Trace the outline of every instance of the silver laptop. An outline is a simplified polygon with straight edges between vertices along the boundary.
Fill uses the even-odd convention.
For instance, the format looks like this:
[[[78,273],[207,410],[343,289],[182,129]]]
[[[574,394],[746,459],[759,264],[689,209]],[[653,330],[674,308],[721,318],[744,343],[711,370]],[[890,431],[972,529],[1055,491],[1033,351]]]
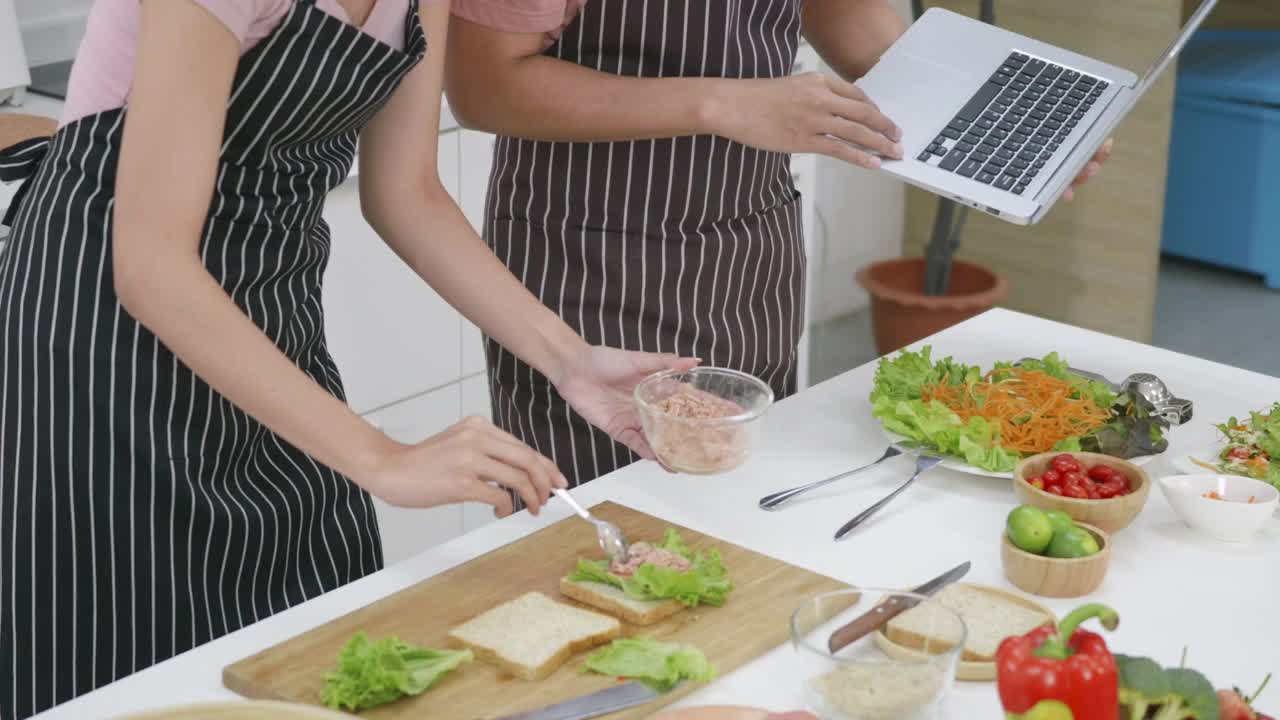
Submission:
[[[903,131],[904,160],[883,160],[882,169],[912,184],[1016,224],[1029,225],[1040,221],[1130,110],[1172,62],[1218,1],[1204,0],[1179,34],[1141,80],[1129,71],[936,7],[923,14],[858,84]]]

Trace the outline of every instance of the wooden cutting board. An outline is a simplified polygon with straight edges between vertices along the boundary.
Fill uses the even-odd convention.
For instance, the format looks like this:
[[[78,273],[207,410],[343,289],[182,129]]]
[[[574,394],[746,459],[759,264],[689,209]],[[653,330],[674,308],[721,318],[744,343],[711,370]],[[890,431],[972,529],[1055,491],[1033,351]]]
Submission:
[[[333,669],[339,649],[360,629],[376,640],[392,634],[409,643],[444,648],[449,630],[489,609],[529,591],[539,591],[556,600],[574,604],[558,592],[559,579],[574,568],[579,557],[600,558],[594,527],[574,516],[239,662],[224,669],[224,686],[246,697],[318,704],[325,673]],[[735,586],[722,608],[701,607],[684,611],[656,625],[640,628],[624,624],[623,634],[691,644],[703,651],[723,676],[790,639],[789,616],[806,597],[848,587],[842,583],[606,501],[592,512],[619,525],[631,542],[660,540],[668,527],[675,527],[694,550],[718,549]],[[611,686],[616,679],[578,673],[584,656],[578,654],[547,679],[539,682],[520,681],[480,661],[463,666],[425,693],[362,713],[368,718],[420,718],[474,720],[499,717],[538,708]],[[617,719],[646,717],[697,688],[689,684],[647,705],[614,715]]]

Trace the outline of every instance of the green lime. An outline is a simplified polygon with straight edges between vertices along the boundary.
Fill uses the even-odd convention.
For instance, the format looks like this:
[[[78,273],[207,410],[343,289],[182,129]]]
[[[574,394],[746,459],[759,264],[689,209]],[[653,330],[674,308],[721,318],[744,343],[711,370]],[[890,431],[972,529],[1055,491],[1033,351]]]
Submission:
[[[1055,533],[1047,551],[1049,557],[1066,559],[1087,557],[1097,553],[1100,549],[1096,540],[1089,532],[1077,526],[1061,532]]]
[[[1031,505],[1022,505],[1011,511],[1007,518],[1007,532],[1011,542],[1017,547],[1030,553],[1043,554],[1054,536],[1054,527],[1048,515],[1041,509]]]
[[[1055,532],[1059,532],[1076,526],[1071,517],[1061,510],[1049,510],[1046,513],[1053,526]]]

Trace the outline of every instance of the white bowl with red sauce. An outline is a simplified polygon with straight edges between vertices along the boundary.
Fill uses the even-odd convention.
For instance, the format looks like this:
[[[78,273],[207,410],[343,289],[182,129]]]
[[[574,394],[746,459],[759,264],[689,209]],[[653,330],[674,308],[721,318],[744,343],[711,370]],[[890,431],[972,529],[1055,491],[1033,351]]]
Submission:
[[[1262,529],[1271,519],[1280,501],[1280,491],[1268,483],[1242,476],[1206,473],[1163,477],[1158,482],[1162,492],[1180,519],[1190,528],[1218,540],[1226,542],[1246,542]]]
[[[701,367],[686,371],[668,371],[654,374],[637,385],[634,394],[646,438],[659,461],[670,470],[693,475],[710,475],[731,471],[746,462],[757,443],[762,432],[764,417],[774,401],[774,393],[766,383],[748,374],[724,368]]]

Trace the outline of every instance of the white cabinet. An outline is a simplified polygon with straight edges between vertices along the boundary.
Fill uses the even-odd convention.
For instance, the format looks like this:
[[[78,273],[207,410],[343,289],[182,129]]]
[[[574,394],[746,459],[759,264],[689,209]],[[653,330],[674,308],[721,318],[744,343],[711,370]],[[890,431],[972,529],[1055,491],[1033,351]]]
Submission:
[[[797,362],[797,375],[798,389],[803,390],[809,386],[811,333],[809,329],[814,315],[816,277],[823,251],[821,243],[821,228],[816,207],[818,168],[816,156],[808,154],[794,154],[791,159],[793,181],[801,197],[802,205],[801,209],[806,261],[806,289],[804,301],[806,323],[799,342]],[[814,49],[806,43],[799,47],[793,69],[795,75],[822,69],[820,59]]]
[[[466,378],[460,385],[461,391],[461,417],[475,416],[490,417],[490,397],[487,373]],[[463,507],[462,523],[464,532],[469,532],[494,520],[492,507],[476,503],[466,503]]]
[[[353,178],[329,196],[324,214],[333,235],[330,263],[325,276],[324,300],[329,347],[343,377],[351,407],[389,436],[404,443],[416,443],[451,426],[467,414],[489,416],[487,387],[483,378],[484,360],[479,331],[431,289],[391,251],[361,217],[357,183]],[[491,509],[477,505],[421,509],[397,508],[375,499],[387,564],[398,562],[492,519]],[[493,137],[482,133],[444,131],[439,138],[439,173],[445,186],[478,231],[482,223]],[[424,238],[433,230],[425,226]]]
[[[374,498],[382,538],[386,565],[393,564],[462,534],[463,529],[463,509],[456,505],[424,509],[395,507]],[[454,384],[400,402],[364,417],[394,440],[409,444],[417,443],[448,428],[459,420],[460,386]]]
[[[343,375],[351,407],[362,413],[458,380],[461,376],[457,312],[418,277],[373,231],[361,217],[356,182],[352,179],[334,192],[327,201],[325,216],[332,230],[332,251],[325,279],[326,326],[330,349]],[[439,158],[441,176],[448,190],[456,196],[458,181],[458,133],[441,134]]]
[[[460,131],[460,191],[458,196],[460,207],[478,233],[482,232],[483,228],[487,191],[496,138],[491,134],[468,130]],[[461,370],[464,375],[470,375],[485,370],[485,363],[481,334],[478,328],[460,315],[461,337]]]

